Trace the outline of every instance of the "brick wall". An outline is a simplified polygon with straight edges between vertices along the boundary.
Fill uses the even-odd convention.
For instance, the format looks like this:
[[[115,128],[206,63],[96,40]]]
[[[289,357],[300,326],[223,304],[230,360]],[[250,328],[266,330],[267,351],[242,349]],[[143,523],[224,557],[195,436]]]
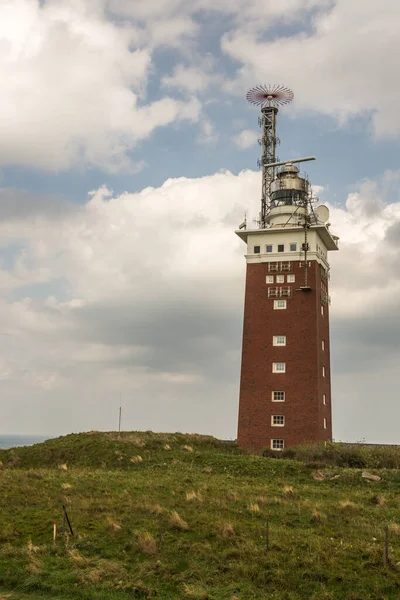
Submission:
[[[271,439],[284,439],[285,448],[297,443],[309,441],[328,440],[332,438],[329,345],[329,304],[324,304],[324,315],[321,315],[321,282],[320,265],[312,260],[308,273],[308,283],[312,290],[307,292],[297,290],[304,284],[304,269],[299,260],[292,262],[291,272],[296,275],[296,282],[283,284],[292,287],[292,297],[287,299],[287,310],[277,310],[273,308],[274,302],[268,295],[268,287],[272,286],[266,283],[266,276],[270,274],[267,263],[247,264],[239,409],[238,430],[238,446],[256,450],[269,449]],[[271,415],[285,415],[285,427],[271,427]],[[272,362],[286,362],[286,372],[282,374],[272,374]],[[273,335],[286,335],[286,346],[280,347],[272,346]],[[285,402],[272,402],[273,390],[285,392]],[[323,405],[322,394],[326,394],[327,405]],[[325,340],[325,350],[322,350],[321,340]],[[324,417],[327,421],[327,429],[324,428]],[[325,365],[325,378],[321,375]]]

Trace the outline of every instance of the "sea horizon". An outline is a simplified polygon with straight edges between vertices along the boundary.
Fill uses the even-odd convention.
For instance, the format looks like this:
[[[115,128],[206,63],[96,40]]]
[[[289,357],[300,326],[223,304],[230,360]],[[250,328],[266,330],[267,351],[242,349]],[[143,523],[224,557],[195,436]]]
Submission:
[[[48,435],[28,434],[0,434],[0,449],[7,449],[17,447],[26,446],[30,446],[39,443],[43,442],[48,439],[55,436]]]

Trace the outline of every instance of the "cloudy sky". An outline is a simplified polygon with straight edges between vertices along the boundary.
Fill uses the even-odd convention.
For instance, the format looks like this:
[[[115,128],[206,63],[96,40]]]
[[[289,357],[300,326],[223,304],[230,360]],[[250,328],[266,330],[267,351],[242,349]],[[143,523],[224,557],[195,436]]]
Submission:
[[[119,399],[123,398],[123,428],[209,433],[230,439],[236,436],[245,264],[243,243],[233,232],[247,211],[250,221],[259,211],[260,185],[257,110],[245,103],[246,89],[260,83],[281,83],[295,90],[295,101],[279,114],[280,158],[316,154],[318,161],[307,164],[307,171],[322,201],[330,206],[332,231],[341,238],[341,251],[331,256],[331,337],[335,439],[399,443],[400,275],[398,260],[400,245],[400,80],[393,71],[400,52],[398,0],[171,0],[0,0],[0,402],[0,433],[60,434],[75,431],[117,428]]]

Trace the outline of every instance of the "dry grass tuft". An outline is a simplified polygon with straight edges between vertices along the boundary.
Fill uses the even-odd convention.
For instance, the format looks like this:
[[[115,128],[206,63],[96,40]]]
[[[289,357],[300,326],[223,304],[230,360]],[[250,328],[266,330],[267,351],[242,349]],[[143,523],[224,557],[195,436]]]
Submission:
[[[134,436],[127,441],[130,441],[132,444],[133,445],[138,448],[144,448],[146,445],[145,441],[144,441],[138,437]]]
[[[288,485],[285,485],[283,488],[283,493],[285,496],[286,497],[292,497],[294,494],[293,487]]]
[[[153,536],[149,532],[145,531],[146,532],[141,532],[138,536],[138,548],[140,552],[150,555],[153,555],[157,553],[157,545],[155,540]]]
[[[316,505],[312,513],[311,518],[311,522],[316,523],[318,523],[326,520],[327,517],[326,514],[320,511],[318,506]]]
[[[238,500],[238,496],[236,492],[231,492],[233,491],[226,493],[226,499],[229,501],[236,501]]]
[[[65,464],[62,464],[58,465],[58,468],[63,471],[67,471],[68,469],[67,464],[63,463]]]
[[[183,445],[183,450],[186,452],[193,452],[193,448],[191,446],[187,445],[185,445],[184,447]]]
[[[150,505],[149,509],[151,513],[158,515],[160,515],[166,511],[167,510],[160,505],[158,504],[155,505],[151,506]]]
[[[194,491],[188,492],[186,494],[186,501],[191,502],[199,502],[199,503],[203,502],[203,500],[200,494],[200,493],[197,492],[193,490]]]
[[[261,512],[260,509],[259,505],[256,503],[250,503],[247,508],[248,508],[249,512],[250,512],[254,515],[260,515]]]
[[[171,451],[171,446],[167,444],[162,448],[166,451]]]
[[[39,552],[40,552],[40,546],[34,546],[30,538],[27,545],[27,549],[29,554],[33,553],[35,554]]]
[[[73,563],[82,568],[87,566],[90,564],[90,560],[82,555],[77,549],[72,549],[68,551],[68,553],[69,557]]]
[[[32,574],[33,575],[37,575],[42,572],[42,564],[40,560],[33,554],[30,554],[28,564],[26,568],[27,568],[28,573]]]
[[[65,490],[69,490],[73,488],[73,486],[71,484],[67,483],[62,483],[61,486],[61,488]]]
[[[225,523],[221,525],[219,530],[221,537],[225,539],[232,538],[235,534],[234,528],[233,528],[232,524],[228,523]]]
[[[130,461],[135,464],[139,464],[143,462],[143,460],[141,456],[139,455],[135,455],[137,456],[131,457]]]
[[[400,526],[398,523],[394,522],[389,525],[389,529],[392,534],[398,536],[400,536]]]
[[[181,530],[188,530],[189,528],[188,524],[184,521],[176,511],[172,511],[170,515],[169,522],[170,526],[174,529]]]
[[[109,533],[111,533],[115,534],[120,532],[122,528],[118,523],[111,521],[109,521],[108,529]]]
[[[388,505],[387,504],[385,497],[381,495],[377,494],[374,494],[370,499],[371,504],[373,504],[380,507],[384,507]]]
[[[205,467],[203,470],[204,473],[211,474],[212,472],[212,467]]]
[[[344,500],[339,502],[339,507],[341,510],[354,513],[358,511],[358,508],[356,504],[350,500]]]
[[[96,567],[88,571],[84,570],[84,577],[83,581],[92,583],[97,584],[103,581],[108,580],[115,580],[124,576],[124,569],[115,561],[100,559]]]
[[[194,600],[207,600],[209,597],[207,592],[205,588],[199,584],[183,584],[185,596],[186,596],[193,599]]]

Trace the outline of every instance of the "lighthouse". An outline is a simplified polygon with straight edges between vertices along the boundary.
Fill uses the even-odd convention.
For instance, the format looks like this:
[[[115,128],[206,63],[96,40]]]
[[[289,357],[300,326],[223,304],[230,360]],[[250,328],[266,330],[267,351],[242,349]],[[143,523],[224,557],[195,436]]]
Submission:
[[[328,252],[338,250],[338,237],[331,233],[328,207],[317,206],[309,180],[301,174],[298,165],[315,157],[309,157],[280,161],[276,160],[276,119],[279,106],[292,101],[293,93],[283,86],[261,87],[251,89],[247,96],[249,101],[261,106],[261,111],[262,183],[261,211],[257,225],[248,230],[246,222],[235,232],[246,244],[246,275],[237,445],[250,450],[260,451],[267,449],[279,451],[299,443],[332,440],[332,415],[329,312],[330,303],[329,288],[330,272]]]

